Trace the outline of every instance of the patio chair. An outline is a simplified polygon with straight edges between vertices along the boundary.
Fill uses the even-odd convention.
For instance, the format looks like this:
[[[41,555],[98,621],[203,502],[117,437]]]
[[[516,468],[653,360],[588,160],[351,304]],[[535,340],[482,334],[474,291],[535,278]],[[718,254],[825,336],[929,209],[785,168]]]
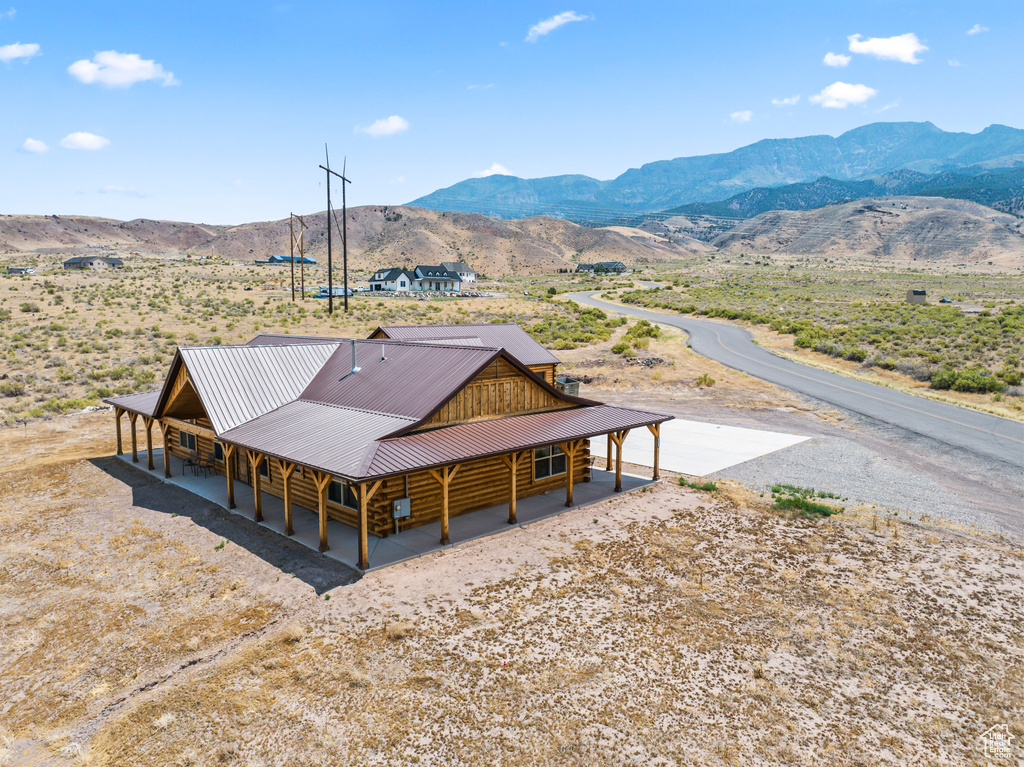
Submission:
[[[182,466],[182,475],[184,475],[185,469],[187,467],[191,469],[193,475],[197,475],[197,468],[199,464],[199,455],[194,451],[190,451],[187,457],[183,459]]]
[[[196,468],[197,472],[201,470],[206,478],[209,476],[210,471],[215,470],[215,463],[212,454],[205,454],[200,453]]]

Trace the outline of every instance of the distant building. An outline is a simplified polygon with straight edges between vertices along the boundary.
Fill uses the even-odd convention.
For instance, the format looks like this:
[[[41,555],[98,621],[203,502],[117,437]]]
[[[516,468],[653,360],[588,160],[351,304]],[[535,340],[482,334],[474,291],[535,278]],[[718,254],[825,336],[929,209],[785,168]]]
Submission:
[[[124,265],[122,260],[117,258],[101,256],[82,256],[71,258],[63,262],[63,270],[99,269],[120,268]]]
[[[458,274],[462,283],[467,283],[475,282],[477,279],[477,273],[471,269],[468,265],[461,261],[459,262],[442,262],[441,266],[445,268],[449,271]]]
[[[462,290],[462,280],[459,274],[443,266],[419,265],[412,272],[399,268],[386,268],[378,270],[370,280],[370,290],[375,291],[433,291],[456,292]]]
[[[297,264],[316,265],[317,261],[307,256],[271,255],[265,263],[270,264],[288,264],[293,263]]]
[[[370,291],[404,291],[413,290],[412,286],[416,279],[415,275],[410,273],[403,269],[399,268],[386,268],[377,271],[369,281]]]
[[[9,275],[31,275],[36,273],[34,267],[22,267],[8,266],[5,272]]]
[[[593,264],[581,263],[577,265],[576,272],[579,273],[593,273],[595,270],[595,265]]]
[[[616,273],[621,273],[626,271],[627,269],[626,265],[620,261],[613,261],[609,262],[599,262],[593,265],[595,272]]]
[[[907,291],[905,303],[918,304],[926,304],[926,291],[923,289],[913,289]]]

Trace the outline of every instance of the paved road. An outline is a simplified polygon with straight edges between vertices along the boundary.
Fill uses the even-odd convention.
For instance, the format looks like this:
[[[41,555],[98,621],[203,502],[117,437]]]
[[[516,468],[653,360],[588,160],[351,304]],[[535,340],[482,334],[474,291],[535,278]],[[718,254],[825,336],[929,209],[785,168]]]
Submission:
[[[679,328],[688,333],[694,351],[735,369],[830,404],[1005,463],[1017,470],[1024,468],[1024,424],[975,410],[916,396],[825,371],[777,356],[752,342],[751,334],[743,328],[724,323],[694,319],[685,315],[656,313],[633,307],[614,305],[596,298],[594,292],[567,295],[578,303],[615,311]]]

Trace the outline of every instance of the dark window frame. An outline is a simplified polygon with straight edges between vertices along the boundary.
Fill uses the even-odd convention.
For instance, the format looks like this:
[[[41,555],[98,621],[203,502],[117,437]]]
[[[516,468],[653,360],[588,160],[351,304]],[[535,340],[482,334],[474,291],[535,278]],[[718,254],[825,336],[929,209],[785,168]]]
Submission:
[[[564,452],[557,444],[534,449],[533,470],[534,481],[543,480],[565,475],[567,471],[568,462]]]

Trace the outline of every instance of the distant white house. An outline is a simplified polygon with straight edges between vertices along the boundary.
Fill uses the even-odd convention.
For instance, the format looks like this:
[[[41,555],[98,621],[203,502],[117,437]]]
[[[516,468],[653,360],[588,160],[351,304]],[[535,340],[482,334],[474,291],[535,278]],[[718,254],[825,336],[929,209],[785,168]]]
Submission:
[[[64,270],[88,269],[98,269],[119,268],[123,266],[122,260],[117,258],[101,256],[81,256],[71,258],[63,262],[63,266]]]
[[[36,273],[34,267],[24,267],[8,266],[5,272],[9,275],[32,275]]]
[[[441,266],[445,268],[449,271],[458,274],[462,283],[471,283],[477,281],[477,273],[471,269],[468,265],[461,261],[459,262],[442,262]]]
[[[413,284],[416,279],[415,275],[410,273],[403,269],[399,268],[386,268],[377,271],[369,281],[370,291],[404,291],[413,290]]]
[[[462,289],[462,280],[459,274],[443,266],[419,265],[412,272],[399,268],[386,268],[378,270],[369,281],[371,291],[428,291],[457,292]]]

